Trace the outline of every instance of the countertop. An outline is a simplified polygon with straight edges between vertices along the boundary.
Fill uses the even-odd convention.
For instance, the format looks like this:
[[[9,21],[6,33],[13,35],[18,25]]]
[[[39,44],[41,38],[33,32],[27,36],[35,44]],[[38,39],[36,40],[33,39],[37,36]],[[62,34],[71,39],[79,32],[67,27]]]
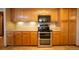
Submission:
[[[32,29],[28,30],[24,29],[25,30],[18,30],[20,29],[16,30],[18,29],[10,30],[6,30],[9,31],[26,31],[30,32],[35,31],[37,32],[38,31],[38,27],[37,29]],[[60,27],[53,27],[55,28],[51,27],[50,26],[50,30],[53,31],[60,31]]]

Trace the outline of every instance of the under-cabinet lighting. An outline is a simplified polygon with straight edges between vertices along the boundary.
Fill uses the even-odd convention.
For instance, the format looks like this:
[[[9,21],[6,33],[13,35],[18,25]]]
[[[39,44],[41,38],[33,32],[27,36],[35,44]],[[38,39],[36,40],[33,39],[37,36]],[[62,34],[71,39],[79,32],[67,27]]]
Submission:
[[[24,19],[28,18],[28,16],[24,16],[21,15],[19,16],[16,17],[20,19]]]
[[[23,25],[25,23],[23,22],[17,22],[18,25]]]
[[[30,22],[31,25],[36,25],[36,23],[34,22]]]

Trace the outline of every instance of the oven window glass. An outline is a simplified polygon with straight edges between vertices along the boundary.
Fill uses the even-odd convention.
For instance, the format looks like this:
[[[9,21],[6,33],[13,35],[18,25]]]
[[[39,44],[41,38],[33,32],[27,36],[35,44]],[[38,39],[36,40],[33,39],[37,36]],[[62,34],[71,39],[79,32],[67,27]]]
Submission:
[[[50,45],[50,40],[40,40],[40,45]]]

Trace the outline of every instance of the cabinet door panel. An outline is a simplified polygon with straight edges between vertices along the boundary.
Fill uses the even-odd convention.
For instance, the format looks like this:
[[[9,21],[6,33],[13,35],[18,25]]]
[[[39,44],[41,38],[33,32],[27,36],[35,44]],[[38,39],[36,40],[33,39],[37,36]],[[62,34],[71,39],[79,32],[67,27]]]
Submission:
[[[61,42],[60,40],[61,45],[68,45],[68,33],[65,32],[61,32],[64,34],[61,34]]]
[[[60,45],[60,40],[61,40],[60,36],[60,32],[52,32],[52,45]]]
[[[37,45],[38,43],[38,41],[37,38],[38,40],[37,35],[38,37],[37,33],[38,32],[31,32],[31,45]]]
[[[7,45],[14,45],[14,38],[15,40],[14,36],[14,32],[7,32]]]
[[[74,45],[76,40],[76,23],[77,13],[77,9],[75,8],[69,8],[69,45]]]
[[[61,21],[67,21],[68,19],[68,8],[62,8],[64,9],[60,9],[60,17]]]
[[[58,19],[59,17],[59,9],[53,9],[52,12],[51,17],[51,21],[54,22],[60,20]]]
[[[30,45],[30,32],[23,32],[23,37],[22,41],[23,45]]]
[[[76,40],[76,22],[75,21],[71,22],[73,21],[69,21],[69,45],[72,44],[70,45],[74,45]]]
[[[0,48],[2,48],[4,43],[3,41],[3,37],[0,37]]]
[[[61,25],[61,45],[67,45],[68,43],[68,21],[64,22],[62,22]]]
[[[68,45],[68,29],[69,21],[68,16],[69,18],[68,14],[69,16],[68,11],[69,11],[68,8],[63,8],[65,9],[60,9],[60,14],[61,26],[61,42],[60,40],[61,45]]]
[[[15,45],[22,45],[22,33],[20,32],[15,32]]]
[[[11,17],[13,22],[21,21],[22,17],[24,16],[23,13],[23,9],[21,8],[12,8],[11,11]]]

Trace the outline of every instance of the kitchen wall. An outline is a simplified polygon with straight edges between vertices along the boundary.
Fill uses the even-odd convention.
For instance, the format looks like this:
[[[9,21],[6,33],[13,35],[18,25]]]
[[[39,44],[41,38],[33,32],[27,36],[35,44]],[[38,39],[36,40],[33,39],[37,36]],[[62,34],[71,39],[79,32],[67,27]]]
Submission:
[[[79,46],[79,7],[77,10],[77,19],[76,23],[77,21],[76,26],[77,26],[76,31],[76,45]]]

